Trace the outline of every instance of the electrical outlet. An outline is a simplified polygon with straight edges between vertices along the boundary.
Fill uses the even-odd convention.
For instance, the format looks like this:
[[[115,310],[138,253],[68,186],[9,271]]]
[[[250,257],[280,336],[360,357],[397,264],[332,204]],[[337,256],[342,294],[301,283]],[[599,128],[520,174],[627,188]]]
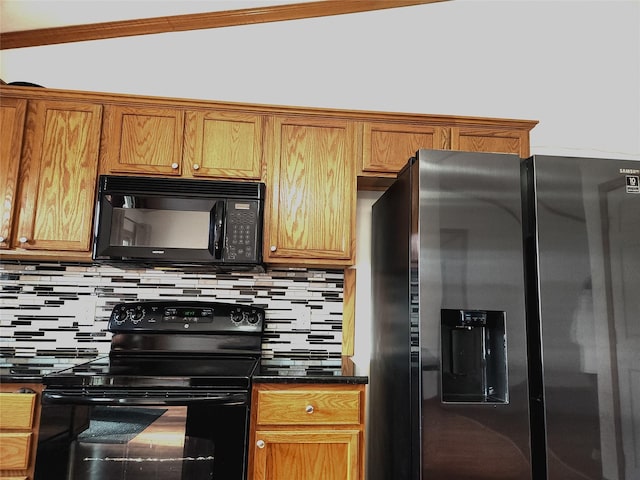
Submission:
[[[79,310],[80,316],[83,320],[91,320],[91,321],[95,318],[96,314],[97,298],[93,296],[88,296],[84,297],[81,297],[80,306]]]
[[[296,312],[296,316],[295,329],[298,331],[311,331],[311,310],[305,307],[297,311]]]

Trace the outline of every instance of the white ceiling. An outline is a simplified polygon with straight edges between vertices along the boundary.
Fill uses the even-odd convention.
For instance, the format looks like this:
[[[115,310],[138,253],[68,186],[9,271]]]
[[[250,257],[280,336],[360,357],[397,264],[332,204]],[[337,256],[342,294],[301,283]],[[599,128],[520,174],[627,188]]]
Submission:
[[[55,0],[0,0],[0,31],[4,33],[9,32],[116,21],[209,12],[263,7],[286,4],[304,3],[315,0]]]

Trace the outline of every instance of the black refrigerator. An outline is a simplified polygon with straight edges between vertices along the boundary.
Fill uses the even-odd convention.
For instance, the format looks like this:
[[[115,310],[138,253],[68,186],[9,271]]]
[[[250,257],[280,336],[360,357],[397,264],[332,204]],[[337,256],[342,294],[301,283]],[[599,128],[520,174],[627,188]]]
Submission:
[[[367,449],[367,479],[372,480],[640,480],[640,185],[640,161],[542,156],[521,159],[516,155],[419,150],[372,208],[372,287],[373,311]]]

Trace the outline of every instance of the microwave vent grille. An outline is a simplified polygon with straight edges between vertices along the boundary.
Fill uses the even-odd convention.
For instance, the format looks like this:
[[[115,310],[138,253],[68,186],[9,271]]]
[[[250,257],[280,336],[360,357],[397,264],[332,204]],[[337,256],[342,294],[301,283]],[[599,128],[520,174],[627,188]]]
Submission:
[[[236,197],[260,199],[264,199],[265,186],[262,182],[242,182],[219,180],[177,179],[103,175],[100,178],[100,191],[111,193],[142,193],[154,195],[178,194],[188,196],[200,196],[232,198]]]

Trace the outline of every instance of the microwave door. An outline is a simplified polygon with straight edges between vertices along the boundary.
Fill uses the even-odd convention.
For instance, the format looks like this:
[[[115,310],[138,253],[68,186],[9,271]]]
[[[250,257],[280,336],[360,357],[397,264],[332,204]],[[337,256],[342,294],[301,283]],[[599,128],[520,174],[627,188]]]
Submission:
[[[225,202],[222,200],[217,200],[210,212],[209,239],[209,244],[208,248],[211,255],[217,260],[221,260],[223,251],[224,228]]]

